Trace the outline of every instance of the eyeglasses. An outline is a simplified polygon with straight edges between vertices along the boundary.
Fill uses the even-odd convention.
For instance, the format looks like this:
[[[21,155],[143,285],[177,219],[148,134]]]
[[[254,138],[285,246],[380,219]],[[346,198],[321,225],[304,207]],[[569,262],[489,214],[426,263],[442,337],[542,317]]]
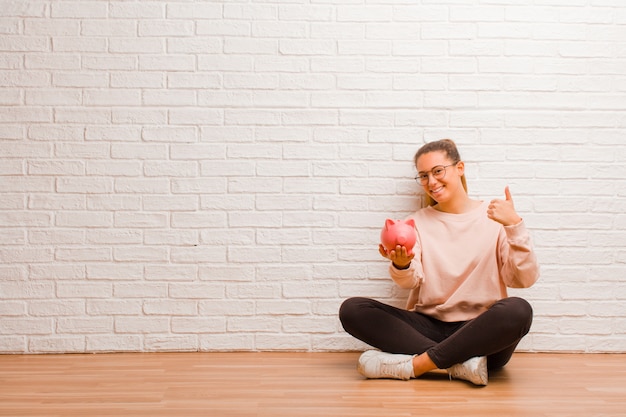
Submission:
[[[459,162],[455,162],[455,163],[443,166],[444,165],[435,166],[429,171],[423,172],[419,172],[415,178],[416,182],[420,183],[422,185],[426,185],[429,180],[430,173],[435,179],[440,180],[444,178],[446,173],[446,168],[455,165]]]

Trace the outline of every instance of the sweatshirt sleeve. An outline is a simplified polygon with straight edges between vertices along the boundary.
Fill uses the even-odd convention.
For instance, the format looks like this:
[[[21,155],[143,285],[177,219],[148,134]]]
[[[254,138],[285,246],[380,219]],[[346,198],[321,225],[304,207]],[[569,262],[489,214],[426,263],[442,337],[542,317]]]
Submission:
[[[539,267],[535,253],[533,249],[529,233],[525,226],[524,220],[516,225],[508,226],[503,226],[503,232],[501,233],[499,246],[500,272],[501,277],[507,286],[513,288],[527,288],[533,285],[539,279]]]
[[[391,261],[389,264],[389,274],[392,279],[400,288],[407,289],[416,289],[423,281],[423,274],[421,264],[413,258],[409,267],[409,268],[400,270],[395,267]]]

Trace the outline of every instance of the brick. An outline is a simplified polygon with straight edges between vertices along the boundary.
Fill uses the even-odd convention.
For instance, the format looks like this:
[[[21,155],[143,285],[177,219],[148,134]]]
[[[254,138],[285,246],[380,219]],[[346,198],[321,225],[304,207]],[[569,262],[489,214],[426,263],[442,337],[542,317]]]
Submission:
[[[139,21],[138,28],[138,33],[140,37],[160,36],[158,37],[167,36],[189,36],[193,35],[193,22],[182,20],[152,20],[148,21]]]
[[[188,264],[203,263],[218,263],[225,262],[227,256],[225,248],[192,247],[188,247],[184,248],[172,248],[171,253],[171,260],[176,263]]]
[[[199,271],[199,276],[200,280],[220,281],[229,282],[237,282],[242,281],[249,282],[254,280],[255,272],[253,268],[239,265],[228,265],[224,267],[200,266]]]
[[[28,240],[30,244],[39,244],[43,245],[48,244],[83,244],[85,240],[84,232],[75,230],[34,230],[29,233]]]
[[[196,211],[199,207],[198,198],[194,196],[145,196],[143,200],[144,209],[155,211],[159,210],[176,211]]]
[[[221,86],[221,77],[215,74],[197,73],[176,73],[168,75],[168,86],[175,88],[217,88]]]
[[[121,298],[137,298],[141,299],[156,298],[162,298],[166,296],[168,289],[166,283],[153,283],[149,282],[131,283],[121,283],[119,282],[114,284],[114,296]]]
[[[140,265],[117,264],[105,263],[90,263],[86,268],[85,277],[92,280],[110,280],[115,282],[140,280],[144,278],[144,268]],[[106,235],[95,238],[91,238],[87,240],[91,243],[130,244],[135,242],[137,238],[129,239],[123,237],[117,240],[113,239],[121,234],[120,232],[112,232],[105,234],[106,232],[97,232]],[[136,232],[130,232],[132,236],[140,235]]]
[[[66,125],[59,126],[55,125],[34,124],[34,125],[29,126],[28,133],[28,138],[39,141],[53,141],[74,142],[83,141],[85,129],[81,127]],[[39,144],[39,149],[45,149],[45,145]],[[62,146],[61,144],[56,146]]]
[[[45,317],[48,316],[77,316],[85,313],[85,303],[82,301],[73,301],[64,300],[62,301],[40,301],[29,305],[29,314],[36,317],[41,316]]]
[[[223,45],[221,39],[215,38],[194,37],[192,38],[172,38],[168,39],[166,48],[168,53],[177,54],[216,54],[222,51]]]
[[[179,316],[197,315],[197,302],[188,300],[149,300],[144,303],[143,309],[145,314],[150,315]]]
[[[234,317],[229,317],[226,328],[230,332],[252,332],[257,333],[261,332],[268,333],[268,332],[275,333],[279,333],[281,328],[281,319],[274,317],[265,317],[261,320],[258,318]]]
[[[148,266],[145,270],[145,278],[148,280],[153,280],[169,282],[188,281],[194,281],[198,274],[196,266],[176,265],[174,266]],[[177,297],[173,296],[173,298],[195,298],[193,297]],[[174,286],[170,287],[170,293],[172,293]],[[181,288],[179,283],[179,288]]]
[[[218,19],[222,17],[224,5],[211,3],[205,4],[168,4],[166,10],[166,16],[171,19]]]
[[[49,38],[40,36],[27,37],[3,36],[0,40],[0,51],[7,52],[50,52],[51,50]]]
[[[200,161],[200,171],[202,175],[211,177],[222,176],[222,175],[231,177],[242,176],[247,177],[254,176],[255,170],[255,165],[251,160],[250,162],[235,160],[221,161],[215,160],[217,161]]]
[[[18,34],[20,31],[20,25],[21,21],[13,18],[0,18],[0,33],[7,35],[12,34]]]
[[[225,39],[223,48],[225,53],[230,54],[245,54],[249,53],[260,54],[275,54],[278,50],[278,41],[274,40],[242,38],[229,38]]]
[[[5,318],[0,323],[0,335],[11,335],[15,334],[20,335],[47,335],[53,333],[53,321],[49,318]]]
[[[27,168],[29,175],[85,175],[85,167],[83,161],[30,161]]]
[[[281,74],[279,80],[279,85],[281,89],[292,90],[326,90],[334,87],[335,83],[334,77],[329,75],[315,75],[293,74]]]
[[[143,73],[111,72],[111,87],[116,88],[153,88],[155,89],[164,88],[166,83],[165,78],[162,74],[156,73],[153,74]],[[111,68],[112,64],[108,64],[106,69],[120,69],[120,64],[116,65],[115,68]],[[103,69],[103,62],[100,61],[97,69]],[[91,66],[96,66],[95,61]],[[134,59],[133,62],[133,66],[135,66]],[[148,113],[148,110],[143,110],[147,113]],[[114,122],[115,120],[115,111],[114,114]]]
[[[108,109],[83,109],[68,107],[63,107],[55,111],[55,121],[62,123],[70,123],[83,124],[87,123],[108,124],[111,119],[111,111]],[[61,144],[57,146],[64,146]]]
[[[64,54],[56,53],[52,54],[40,53],[34,53],[32,54],[26,54],[24,58],[24,67],[30,69],[44,69],[67,70],[76,70],[80,69],[80,54]]]
[[[113,191],[113,185],[111,179],[107,178],[72,177],[60,177],[56,183],[56,190],[60,193],[109,193]]]
[[[115,227],[152,228],[162,228],[165,226],[167,219],[165,213],[145,213],[141,212],[137,213],[133,212],[120,212],[115,215]]]
[[[72,281],[65,281],[57,282],[57,290],[56,288],[57,297],[62,298],[110,298],[113,292],[112,284],[107,282],[91,282],[74,280]]]
[[[141,350],[142,345],[140,336],[134,335],[86,335],[86,352],[136,352]]]
[[[178,228],[193,227],[208,228],[225,226],[226,222],[225,215],[222,213],[213,213],[209,212],[203,213],[187,213],[184,212],[180,213],[172,213],[172,226]]]
[[[46,14],[47,5],[34,2],[26,2],[20,1],[13,0],[9,1],[5,1],[3,4],[3,8],[0,12],[0,16],[10,16],[33,17],[44,17]]]
[[[44,108],[32,107],[9,107],[3,109],[2,113],[0,113],[0,123],[7,123],[5,122],[14,123],[47,123],[53,120],[50,110]]]
[[[136,161],[87,161],[86,171],[88,175],[105,176],[135,177],[141,175],[141,165]]]
[[[170,297],[176,299],[202,299],[202,300],[214,298],[219,299],[223,298],[224,294],[224,286],[220,284],[192,283],[176,283],[170,286]],[[194,270],[193,279],[196,275]],[[184,267],[188,269],[191,267]]]
[[[311,310],[310,303],[307,301],[290,300],[286,301],[275,301],[259,300],[256,304],[255,314],[265,315],[269,314],[282,315],[305,315],[309,314]],[[306,329],[303,333],[307,333]]]
[[[139,210],[141,206],[140,198],[138,196],[120,195],[87,195],[87,207],[91,210]]]
[[[251,316],[255,314],[255,302],[251,301],[238,300],[237,302],[232,302],[232,300],[212,300],[208,301],[200,301],[199,306],[199,314],[202,316],[216,316],[220,317],[229,316]]]
[[[269,335],[262,334],[258,334],[255,339],[256,343],[255,344],[256,348],[265,351],[277,351],[281,350],[290,351],[309,351],[311,348],[310,336],[306,335],[299,335],[267,334]]]
[[[52,90],[40,89],[36,92],[27,90],[25,95],[24,102],[29,105],[38,105],[51,106],[55,105],[66,106],[73,106],[80,105],[82,100],[80,91],[73,90],[67,89],[69,90],[58,89]]]
[[[7,281],[0,284],[0,289],[2,290],[3,300],[37,300],[53,298],[55,293],[54,284],[51,282],[31,282]],[[7,252],[1,249],[0,249],[0,256]],[[17,261],[18,257],[13,258]],[[26,258],[23,255],[22,258]]]
[[[282,326],[284,332],[289,333],[312,333],[316,334],[325,333],[335,333],[337,329],[337,325],[335,321],[328,320],[325,318],[299,317],[285,317]]]
[[[248,20],[252,19],[261,20],[275,20],[278,16],[278,6],[270,4],[237,4],[225,3],[223,6],[223,14],[225,18],[230,19]]]
[[[98,91],[86,90],[83,94],[83,101],[85,106],[112,106],[119,103],[123,103],[128,106],[139,105],[141,104],[141,96],[139,90],[130,90],[126,89],[122,90],[109,89],[104,91]]]
[[[228,89],[249,89],[253,90],[258,89],[275,89],[278,85],[278,77],[275,75],[228,73],[223,76],[224,87]]]
[[[157,19],[165,17],[165,4],[154,1],[143,1],[141,2],[135,2],[129,3],[125,2],[119,3],[113,3],[109,5],[109,16],[113,18],[123,18],[134,19],[138,18],[149,19]]]
[[[11,161],[7,161],[4,166],[0,166],[0,175],[5,176],[19,176],[23,175],[24,171],[23,165],[22,161],[18,160],[13,160]]]
[[[28,351],[34,353],[81,353],[85,352],[85,340],[84,336],[50,336],[48,337],[33,337],[29,338]]]
[[[74,2],[61,1],[51,5],[51,17],[56,18],[103,18],[107,17],[107,5],[105,4],[84,1]]]
[[[52,39],[52,50],[55,52],[85,52],[104,53],[107,49],[107,44],[106,39],[102,38],[70,37],[57,37]]]
[[[119,314],[130,315],[136,315],[141,313],[142,308],[142,304],[140,300],[87,300],[87,314],[94,316],[107,316]]]
[[[172,351],[176,352],[185,351],[191,351],[196,352],[200,349],[198,340],[196,335],[184,335],[180,336],[164,335],[145,335],[143,345],[145,350],[155,352]]]
[[[134,193],[157,194],[167,193],[169,190],[169,180],[162,178],[116,178],[114,188],[117,193]]]
[[[55,259],[61,261],[74,261],[78,262],[83,261],[87,262],[92,261],[102,262],[111,260],[111,250],[106,248],[86,248],[59,248],[55,249]]]
[[[222,125],[224,117],[222,110],[204,109],[174,109],[170,111],[170,123],[174,125]],[[168,129],[152,129],[148,128],[144,129],[144,139],[149,140],[162,141],[194,142],[198,141],[199,132],[194,128],[171,127]],[[156,133],[160,130],[163,133]]]
[[[162,91],[156,91],[146,90],[143,94],[143,105],[154,106],[165,105],[173,107],[174,106],[191,106],[195,105],[197,100],[196,95],[193,91],[181,89],[174,90],[172,89]]]
[[[81,27],[81,35],[88,37],[105,37],[128,36],[132,36],[136,34],[137,30],[135,22],[131,20],[125,20],[121,19],[117,20],[112,19],[100,20],[87,20],[89,19],[80,21]]]
[[[209,55],[202,55],[198,56],[198,69],[204,71],[217,71],[232,72],[251,71],[253,67],[253,60],[251,56],[241,55],[223,55],[211,54]]]
[[[152,334],[154,333],[161,334],[169,332],[170,326],[169,319],[157,317],[116,317],[114,327],[116,334]]]
[[[28,272],[25,266],[14,265],[8,266],[0,266],[0,279],[3,281],[9,281],[14,280],[21,281],[25,280],[28,276]]]
[[[139,144],[122,143],[118,144],[112,144],[110,153],[112,158],[125,159],[153,160],[157,159],[162,160],[166,159],[167,155],[167,148],[165,145],[157,144],[149,144],[143,143]]]
[[[48,226],[51,224],[52,220],[50,215],[46,213],[28,212],[0,212],[0,226],[7,227],[17,227],[22,226],[39,227]]]
[[[171,182],[172,192],[176,194],[195,193],[203,192],[210,193],[223,193],[226,189],[226,184],[224,180],[220,178],[208,178],[206,179],[173,179]]]
[[[159,56],[151,56],[147,55],[139,57],[139,69],[143,71],[191,71],[195,68],[194,58],[191,56],[180,54],[163,57]]]
[[[156,54],[165,52],[165,44],[163,40],[158,38],[144,38],[130,37],[128,38],[111,38],[109,41],[109,51],[115,53],[146,53],[144,54],[152,53]]]
[[[85,266],[81,264],[62,263],[64,264],[47,264],[43,266],[41,265],[31,265],[29,272],[30,279],[35,280],[80,280],[86,278],[85,270]]]
[[[0,87],[44,87],[50,85],[50,79],[49,75],[43,72],[35,71],[0,71]]]

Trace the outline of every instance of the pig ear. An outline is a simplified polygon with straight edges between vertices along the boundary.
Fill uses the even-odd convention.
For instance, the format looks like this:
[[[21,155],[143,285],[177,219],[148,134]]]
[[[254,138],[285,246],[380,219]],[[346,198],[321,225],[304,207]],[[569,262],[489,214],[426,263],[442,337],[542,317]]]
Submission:
[[[414,229],[415,227],[415,222],[413,218],[409,218],[411,219],[408,219],[405,223],[413,227]]]
[[[387,218],[389,219],[386,219],[385,224],[385,228],[388,229],[389,229],[389,227],[394,225],[395,223],[395,221],[391,219]]]

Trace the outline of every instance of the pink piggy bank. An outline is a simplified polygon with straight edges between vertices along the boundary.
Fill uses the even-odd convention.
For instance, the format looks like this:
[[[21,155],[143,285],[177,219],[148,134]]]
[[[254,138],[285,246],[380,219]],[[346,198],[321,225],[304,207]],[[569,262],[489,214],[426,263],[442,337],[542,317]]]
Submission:
[[[405,221],[399,220],[386,219],[385,224],[381,232],[381,242],[387,252],[396,248],[397,245],[404,246],[407,250],[407,254],[410,255],[414,252],[412,250],[416,242],[417,236],[415,228],[415,223],[413,219],[409,219]]]

